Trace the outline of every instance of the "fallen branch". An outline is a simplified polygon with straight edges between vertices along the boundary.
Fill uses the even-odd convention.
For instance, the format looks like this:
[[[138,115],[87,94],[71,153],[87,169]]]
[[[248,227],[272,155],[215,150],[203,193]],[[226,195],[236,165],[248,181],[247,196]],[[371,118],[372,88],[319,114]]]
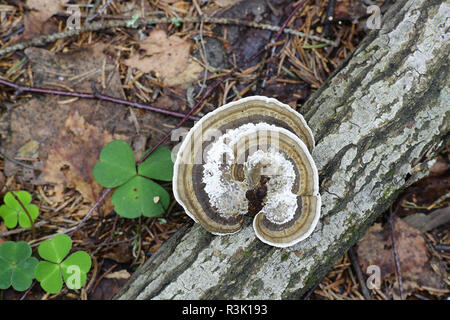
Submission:
[[[450,130],[449,90],[450,86],[448,56],[450,52],[450,44],[446,39],[447,25],[443,22],[450,11],[450,6],[441,0],[397,0],[383,17],[382,29],[370,32],[348,59],[298,110],[304,115],[316,138],[316,147],[313,154],[319,172],[322,201],[321,219],[311,236],[293,247],[282,249],[268,246],[255,237],[250,218],[239,232],[226,236],[214,236],[197,224],[187,223],[160,247],[132,276],[115,298],[122,299],[299,299],[325,275],[329,272],[331,266],[362,236],[379,215],[389,208],[400,191],[427,174],[431,160],[440,149]]]

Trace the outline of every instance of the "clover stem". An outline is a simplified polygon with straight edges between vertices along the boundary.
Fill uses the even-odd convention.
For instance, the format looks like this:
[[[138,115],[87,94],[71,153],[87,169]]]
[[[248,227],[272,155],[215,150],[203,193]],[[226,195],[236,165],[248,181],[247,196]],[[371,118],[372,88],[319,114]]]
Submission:
[[[20,205],[26,214],[28,218],[30,221],[33,237],[34,239],[35,237],[35,228],[33,220],[30,214],[24,205],[16,195],[13,190],[11,193],[14,198]]]

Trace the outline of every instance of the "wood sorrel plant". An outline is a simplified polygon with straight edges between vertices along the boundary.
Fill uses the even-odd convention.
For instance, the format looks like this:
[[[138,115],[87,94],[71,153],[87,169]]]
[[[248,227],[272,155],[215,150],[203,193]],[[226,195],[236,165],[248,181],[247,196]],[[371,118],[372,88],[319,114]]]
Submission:
[[[166,147],[159,147],[147,158],[136,166],[132,150],[130,146],[124,141],[120,140],[116,140],[107,144],[102,150],[100,154],[100,161],[94,166],[93,173],[95,179],[98,183],[107,188],[117,188],[112,197],[112,201],[115,211],[121,216],[127,218],[136,218],[142,216],[151,217],[155,217],[164,213],[170,204],[170,195],[165,189],[151,179],[166,181],[171,181],[173,174],[173,163],[171,157],[171,151]]]

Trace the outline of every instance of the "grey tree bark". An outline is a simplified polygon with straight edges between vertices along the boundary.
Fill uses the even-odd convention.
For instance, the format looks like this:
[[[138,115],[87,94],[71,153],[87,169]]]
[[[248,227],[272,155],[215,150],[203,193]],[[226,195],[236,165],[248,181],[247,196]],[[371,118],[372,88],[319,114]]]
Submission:
[[[382,29],[371,32],[349,58],[305,104],[301,110],[316,136],[316,148],[313,155],[319,170],[323,205],[320,222],[311,237],[291,248],[281,249],[268,246],[256,239],[250,222],[238,233],[228,236],[212,236],[198,225],[187,223],[152,256],[133,276],[115,298],[120,299],[278,299],[299,298],[330,269],[334,262],[346,252],[364,233],[367,228],[392,202],[399,191],[426,174],[433,156],[448,137],[450,122],[449,56],[450,52],[449,35],[450,5],[444,1],[432,0],[398,0],[383,17]]]

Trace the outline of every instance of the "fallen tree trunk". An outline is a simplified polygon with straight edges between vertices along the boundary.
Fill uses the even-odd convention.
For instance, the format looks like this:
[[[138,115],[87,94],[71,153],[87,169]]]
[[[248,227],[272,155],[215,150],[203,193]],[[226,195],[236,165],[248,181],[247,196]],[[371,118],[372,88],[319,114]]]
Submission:
[[[450,48],[447,34],[450,5],[444,1],[426,0],[400,0],[395,3],[383,18],[382,29],[371,32],[354,52],[352,56],[308,101],[301,110],[314,132],[317,142],[313,155],[319,170],[322,199],[322,212],[320,222],[311,237],[290,248],[281,249],[268,246],[256,239],[250,222],[238,233],[228,236],[213,236],[198,225],[187,223],[170,239],[139,269],[116,297],[118,299],[276,299],[299,298],[328,271],[335,261],[345,253],[364,233],[377,216],[387,208],[401,189],[426,174],[430,159],[448,137],[450,122],[449,54]]]

